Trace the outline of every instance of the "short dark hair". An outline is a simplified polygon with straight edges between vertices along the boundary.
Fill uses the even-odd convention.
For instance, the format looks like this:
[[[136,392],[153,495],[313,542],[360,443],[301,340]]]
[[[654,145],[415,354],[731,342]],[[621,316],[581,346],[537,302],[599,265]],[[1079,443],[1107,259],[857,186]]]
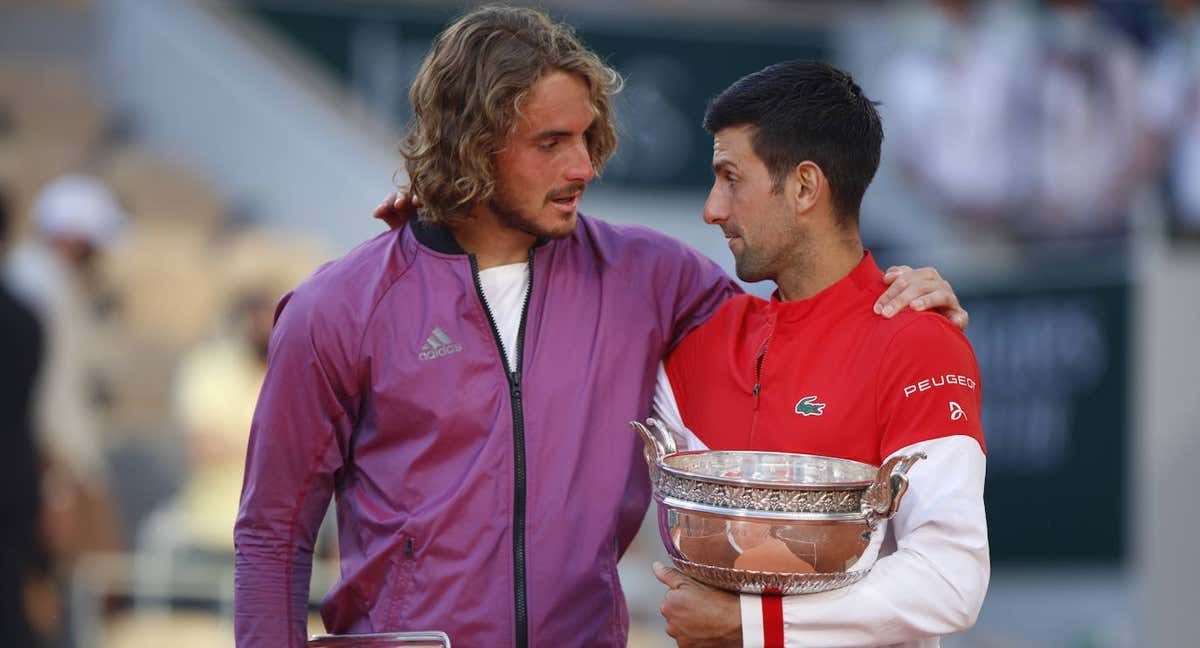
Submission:
[[[751,141],[755,154],[764,162],[772,176],[775,192],[781,191],[787,174],[803,161],[808,160],[819,166],[828,179],[834,207],[842,224],[856,224],[863,196],[879,165],[883,133],[875,102],[867,98],[849,74],[823,62],[806,60],[797,60],[775,64],[740,79],[711,101],[704,118],[704,127],[711,135],[731,126],[750,125],[754,130]]]

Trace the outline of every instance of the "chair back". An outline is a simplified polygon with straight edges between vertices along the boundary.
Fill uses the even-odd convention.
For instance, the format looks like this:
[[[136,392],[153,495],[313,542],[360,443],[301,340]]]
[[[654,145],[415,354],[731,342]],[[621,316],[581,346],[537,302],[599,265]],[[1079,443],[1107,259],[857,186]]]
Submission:
[[[451,648],[451,643],[449,638],[444,632],[436,631],[426,632],[403,632],[349,635],[317,635],[310,638],[307,644],[308,648]]]

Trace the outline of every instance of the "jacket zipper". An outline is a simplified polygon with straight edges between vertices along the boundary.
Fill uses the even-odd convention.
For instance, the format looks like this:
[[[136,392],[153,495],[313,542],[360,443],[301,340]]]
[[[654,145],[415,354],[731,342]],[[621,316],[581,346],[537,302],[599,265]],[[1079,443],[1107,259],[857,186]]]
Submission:
[[[531,248],[528,257],[528,287],[522,307],[517,338],[516,367],[514,371],[509,371],[505,349],[493,315],[485,297],[479,277],[478,263],[475,255],[469,255],[474,284],[494,337],[508,381],[513,419],[514,475],[513,544],[514,583],[514,600],[517,648],[526,648],[528,644],[528,617],[526,585],[525,517],[526,501],[525,440],[521,385],[525,327],[529,301],[533,289],[534,269],[534,256]]]
[[[769,335],[767,339],[763,344],[760,349],[756,359],[755,370],[755,380],[752,393],[755,399],[754,406],[755,411],[758,411],[761,389],[761,370],[770,340]]]
[[[747,442],[752,448],[755,441],[757,430],[757,423],[762,387],[761,383],[762,377],[761,373],[766,354],[773,334],[773,323],[769,328],[767,337],[760,348],[755,363],[755,371],[753,391],[754,404],[750,432]]]

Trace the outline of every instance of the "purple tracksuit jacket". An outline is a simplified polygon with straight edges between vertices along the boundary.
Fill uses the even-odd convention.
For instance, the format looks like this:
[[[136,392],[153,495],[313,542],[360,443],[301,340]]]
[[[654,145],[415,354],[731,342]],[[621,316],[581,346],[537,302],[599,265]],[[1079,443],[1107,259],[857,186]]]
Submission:
[[[615,565],[637,531],[650,497],[640,441],[626,423],[648,416],[658,360],[738,288],[712,261],[666,236],[638,226],[616,226],[583,215],[573,236],[537,245],[531,251],[531,288],[523,311],[516,372],[507,371],[494,326],[479,289],[475,263],[443,228],[419,223],[380,235],[318,271],[281,302],[271,343],[269,367],[253,421],[240,511],[236,525],[236,635],[239,648],[297,648],[304,645],[312,549],[331,494],[336,496],[341,575],[320,609],[327,629],[338,634],[412,630],[446,630],[456,648],[625,646],[629,620]]]

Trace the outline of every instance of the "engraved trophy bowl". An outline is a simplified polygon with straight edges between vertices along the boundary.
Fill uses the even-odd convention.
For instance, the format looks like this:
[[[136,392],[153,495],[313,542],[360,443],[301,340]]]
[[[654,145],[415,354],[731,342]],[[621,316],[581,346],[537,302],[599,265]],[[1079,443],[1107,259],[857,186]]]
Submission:
[[[849,585],[865,577],[876,561],[886,525],[880,523],[896,513],[908,485],[907,472],[924,453],[892,457],[881,467],[844,459],[814,455],[748,451],[678,451],[672,435],[659,420],[649,418],[646,423],[630,422],[643,440],[655,500],[658,504],[658,525],[666,550],[680,571],[701,582],[729,591],[788,595],[821,592]]]

